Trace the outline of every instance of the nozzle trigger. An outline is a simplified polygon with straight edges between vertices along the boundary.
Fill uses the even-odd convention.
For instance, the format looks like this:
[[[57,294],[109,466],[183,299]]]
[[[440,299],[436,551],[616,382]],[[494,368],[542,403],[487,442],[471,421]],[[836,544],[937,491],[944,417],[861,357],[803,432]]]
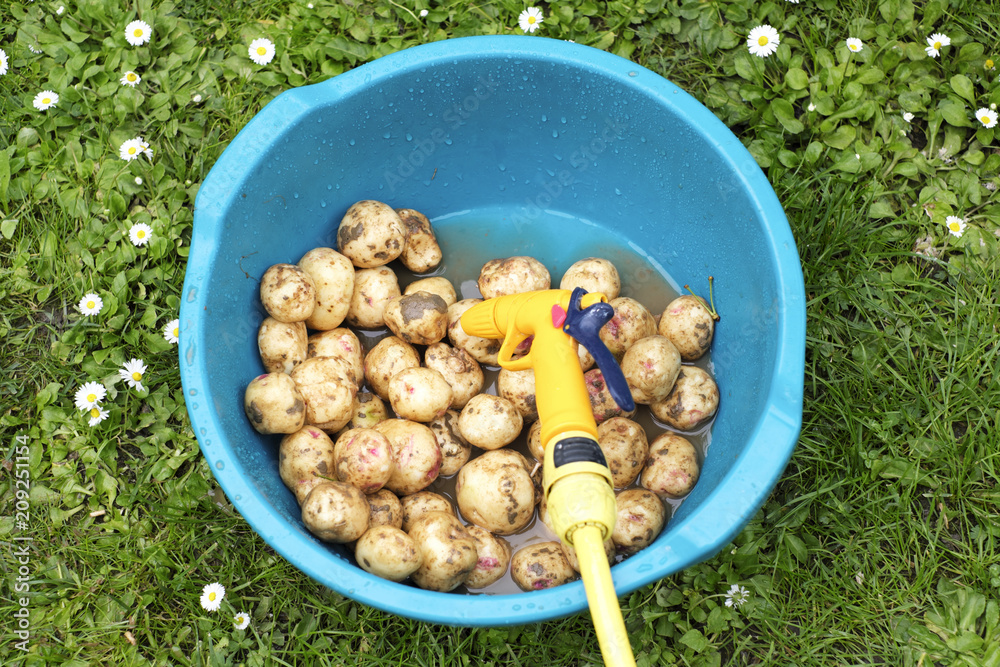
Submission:
[[[602,373],[610,393],[617,405],[627,412],[633,410],[635,405],[626,381],[617,361],[600,339],[599,330],[614,317],[614,309],[609,303],[603,302],[596,303],[584,309],[580,308],[583,295],[588,292],[577,286],[571,295],[562,329],[590,352]]]

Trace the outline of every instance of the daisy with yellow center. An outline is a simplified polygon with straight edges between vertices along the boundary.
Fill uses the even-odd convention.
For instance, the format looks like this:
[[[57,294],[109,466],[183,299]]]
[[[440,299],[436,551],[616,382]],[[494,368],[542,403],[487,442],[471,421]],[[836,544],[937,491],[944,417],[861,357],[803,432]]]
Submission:
[[[141,20],[137,20],[129,23],[126,27],[125,32],[125,36],[128,43],[134,46],[138,46],[149,42],[151,34],[151,26],[147,23]]]
[[[753,55],[760,57],[767,57],[776,52],[780,42],[780,35],[772,26],[765,24],[751,30],[747,39],[747,45],[749,52]]]
[[[152,233],[152,229],[146,223],[136,223],[129,229],[129,236],[132,243],[137,247],[146,245],[150,240]]]
[[[96,406],[90,410],[88,423],[91,427],[95,426],[106,419],[110,413],[99,406]]]
[[[242,611],[234,616],[234,628],[238,630],[242,630],[246,628],[250,624],[250,619],[249,615],[245,612]]]
[[[956,216],[947,216],[946,221],[946,225],[950,233],[959,239],[963,234],[967,227],[967,225],[963,219]]]
[[[75,404],[79,410],[89,410],[97,407],[98,403],[106,397],[106,390],[104,386],[97,382],[90,381],[83,384],[77,391],[75,395]]]
[[[524,32],[531,33],[535,32],[543,21],[543,15],[540,9],[536,7],[530,7],[521,13],[518,20],[519,26]]]
[[[141,392],[144,388],[142,381],[147,367],[141,359],[132,358],[124,364],[123,368],[119,370],[119,375],[129,386],[134,388]]]
[[[6,52],[2,49],[0,49],[0,75],[4,75],[7,73],[9,60]]]
[[[998,112],[989,108],[981,108],[976,111],[976,117],[987,130],[996,126],[998,121]]]
[[[33,101],[33,106],[40,111],[44,111],[54,106],[58,103],[59,97],[54,91],[44,90],[36,95]]]
[[[138,139],[128,139],[120,146],[119,151],[120,158],[127,161],[136,160],[143,151],[142,145]]]
[[[928,37],[927,40],[928,45],[925,49],[925,51],[929,57],[935,58],[939,56],[941,51],[942,47],[950,45],[950,39],[948,36],[941,33],[936,33]]]
[[[248,51],[249,56],[252,61],[259,65],[266,65],[272,60],[275,54],[275,46],[269,39],[263,38],[259,38],[250,43]]]
[[[179,340],[179,319],[174,319],[166,325],[163,331],[164,338],[171,344],[177,344]]]
[[[89,293],[84,295],[83,299],[79,302],[78,307],[83,314],[87,316],[98,314],[103,307],[103,301],[96,293]]]
[[[851,52],[860,52],[863,48],[863,44],[861,40],[856,38],[848,38],[846,41],[846,45]]]
[[[133,71],[127,71],[120,80],[120,83],[134,88],[137,84],[141,82],[141,77]]]
[[[214,611],[218,610],[225,595],[225,589],[221,584],[217,583],[207,584],[204,588],[200,600],[202,607],[208,611]]]
[[[987,59],[984,63],[984,68],[988,70],[992,70],[995,69],[995,64],[993,60],[991,59]]]

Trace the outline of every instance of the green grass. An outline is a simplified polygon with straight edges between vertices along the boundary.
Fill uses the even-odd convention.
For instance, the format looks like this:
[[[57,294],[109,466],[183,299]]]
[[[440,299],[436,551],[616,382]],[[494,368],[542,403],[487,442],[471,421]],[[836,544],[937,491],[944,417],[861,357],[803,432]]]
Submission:
[[[715,558],[625,597],[623,607],[639,665],[1000,665],[999,448],[1000,366],[997,362],[1000,150],[971,112],[1000,101],[997,77],[998,9],[966,1],[733,2],[572,0],[545,6],[540,34],[590,44],[632,59],[681,84],[735,130],[764,169],[787,212],[802,260],[808,305],[805,405],[800,443],[779,485],[743,532]],[[274,553],[230,507],[201,456],[184,408],[175,349],[161,337],[162,326],[177,316],[196,189],[228,142],[267,101],[287,87],[316,83],[374,58],[426,41],[473,34],[513,33],[522,4],[504,0],[475,3],[377,0],[348,6],[326,0],[211,3],[79,2],[37,1],[0,7],[0,44],[12,62],[0,85],[0,420],[6,474],[0,476],[5,577],[15,582],[15,517],[18,438],[30,449],[31,641],[26,655],[15,644],[17,597],[9,586],[0,600],[3,664],[120,665],[589,665],[601,663],[588,616],[512,629],[463,629],[427,625],[382,613],[323,589]],[[109,418],[93,429],[73,404],[73,392],[87,379],[107,384]],[[783,35],[778,52],[764,60],[747,55],[744,36],[759,23],[770,23]],[[116,373],[131,356],[147,362],[148,394],[126,388]],[[278,55],[270,65],[258,68],[246,58],[246,44],[259,35],[275,40]],[[152,43],[129,48],[120,32],[136,15],[154,24]],[[228,587],[222,614],[205,612],[197,601],[203,585],[214,580]],[[139,134],[155,148],[155,159],[122,162],[118,144]],[[89,290],[100,293],[106,305],[99,317],[81,318],[75,304]],[[953,40],[938,59],[924,56],[925,37],[943,31]],[[127,230],[136,221],[152,225],[154,242],[133,248]],[[57,108],[37,113],[30,100],[45,87],[61,94]],[[737,610],[723,604],[731,584],[746,586],[750,599]],[[964,217],[969,227],[960,239],[947,234],[948,215]],[[243,609],[253,618],[246,631],[232,630],[228,617]],[[116,82],[127,68],[144,77],[135,91]],[[852,56],[843,43],[849,35],[863,39],[866,49]],[[936,258],[913,252],[929,243]]]

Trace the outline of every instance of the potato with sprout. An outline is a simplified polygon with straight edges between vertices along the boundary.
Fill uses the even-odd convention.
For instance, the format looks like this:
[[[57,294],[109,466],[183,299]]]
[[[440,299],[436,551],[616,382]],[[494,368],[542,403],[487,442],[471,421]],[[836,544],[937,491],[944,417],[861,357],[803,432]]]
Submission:
[[[640,483],[642,487],[659,495],[675,499],[684,497],[691,491],[697,482],[700,474],[700,466],[697,452],[691,442],[679,435],[671,432],[664,432],[650,443],[649,452],[645,467],[640,475]]]
[[[600,424],[597,429],[599,445],[604,455],[613,479],[613,484],[616,489],[625,488],[632,484],[641,472],[648,455],[648,441],[644,430],[638,423],[623,417],[614,417]]]
[[[258,350],[265,369],[268,373],[290,373],[295,366],[304,361],[307,356],[307,328],[303,322],[281,322],[268,316],[262,323],[258,332]]]
[[[685,431],[695,430],[700,425],[716,413],[719,401],[719,389],[712,377],[705,371],[695,366],[683,366],[671,392],[664,400],[651,404],[651,411],[656,418],[674,428]]]
[[[564,274],[560,282],[560,289],[572,290],[578,286],[589,292],[594,292],[604,294],[609,302],[619,296],[621,285],[619,274],[613,263],[606,259],[590,257],[580,260],[571,265]]]
[[[561,543],[556,540],[528,545],[517,551],[513,556],[511,562],[511,574],[515,583],[524,591],[542,590],[571,582],[577,578],[577,574],[562,550]]]
[[[476,543],[478,559],[474,570],[465,581],[465,586],[470,589],[479,589],[487,587],[502,578],[507,572],[510,563],[512,552],[509,542],[502,537],[494,535],[482,527],[472,524],[465,527]]]
[[[364,350],[356,334],[348,328],[342,327],[316,333],[307,338],[306,358],[319,357],[332,357],[342,359],[353,371],[352,377],[356,385],[361,385],[364,380]]]
[[[405,369],[393,376],[389,383],[389,399],[393,410],[399,417],[422,423],[431,421],[445,413],[452,401],[452,388],[438,371],[430,368],[418,367]]]
[[[279,476],[288,488],[294,493],[300,505],[306,496],[318,482],[332,481],[335,471],[334,443],[327,434],[318,428],[308,426],[282,438],[278,453],[278,466]]]
[[[535,369],[513,370],[502,368],[497,377],[497,391],[500,396],[510,401],[521,415],[526,423],[538,420],[538,411],[535,392]]]
[[[384,312],[387,305],[392,299],[401,295],[396,274],[388,267],[358,270],[355,275],[355,283],[346,320],[352,326],[364,329],[374,329],[385,326]]]
[[[621,368],[635,403],[648,404],[664,400],[672,389],[681,369],[681,357],[675,346],[664,336],[654,335],[639,340],[625,352],[621,362]]]
[[[392,526],[378,525],[369,528],[358,540],[355,546],[355,558],[359,566],[367,572],[388,580],[399,582],[407,578],[420,567],[423,561],[423,556],[415,541],[403,531]]]
[[[541,262],[534,258],[526,256],[516,256],[503,259],[494,259],[487,262],[481,269],[477,284],[484,299],[539,290],[549,289],[551,285],[551,278],[547,269]]]
[[[614,316],[599,330],[599,337],[611,353],[620,359],[631,346],[640,340],[656,333],[656,322],[650,311],[638,301],[628,297],[619,297],[608,302],[614,309]]]
[[[348,543],[358,539],[368,530],[370,507],[366,497],[358,488],[346,483],[328,481],[313,488],[302,503],[302,520],[308,530],[321,540],[331,543]]]
[[[269,316],[281,322],[298,322],[307,320],[312,314],[316,305],[316,290],[311,276],[296,265],[284,263],[279,263],[268,268],[261,279],[260,288],[260,300]]]
[[[385,323],[394,334],[411,344],[428,345],[439,342],[447,335],[448,319],[448,308],[446,302],[438,295],[423,291],[419,291],[412,294],[393,298],[385,305],[384,316]]]
[[[357,487],[367,494],[373,493],[381,489],[390,478],[395,468],[393,450],[387,438],[373,429],[365,428],[349,429],[338,438],[334,446],[334,459],[336,478],[341,481]]]
[[[618,551],[627,555],[634,554],[650,545],[660,533],[666,521],[666,513],[663,501],[654,493],[646,489],[629,489],[616,494],[616,522],[611,536]]]
[[[702,299],[693,295],[684,295],[670,302],[662,314],[658,326],[658,333],[670,339],[677,349],[684,361],[695,361],[710,349],[714,333],[714,318]]]
[[[475,541],[458,519],[451,513],[434,511],[425,514],[411,528],[409,535],[416,543],[423,556],[423,562],[420,568],[411,575],[414,582],[423,589],[444,592],[453,590],[465,582],[468,577],[474,570],[478,561],[478,555]]]
[[[420,356],[416,349],[410,344],[395,336],[389,336],[379,341],[367,354],[364,361],[364,374],[369,386],[375,394],[384,400],[389,400],[389,385],[391,378],[404,369],[420,367]]]
[[[347,211],[338,228],[337,238],[339,251],[353,262],[354,266],[364,269],[380,267],[397,258],[403,251],[406,236],[404,224],[399,215],[389,205],[373,200],[365,200],[354,203]]]
[[[407,285],[403,292],[404,295],[410,295],[420,291],[423,291],[440,296],[449,307],[457,301],[457,294],[455,289],[451,282],[446,278],[442,276],[434,276],[417,280]]]
[[[293,379],[284,373],[268,373],[257,377],[248,384],[244,396],[244,410],[254,429],[261,434],[294,433],[303,427],[307,416],[305,399]]]
[[[316,306],[305,323],[310,329],[323,330],[331,330],[339,327],[346,317],[353,293],[355,270],[350,260],[332,248],[320,247],[309,251],[298,261],[298,266],[312,278],[316,291]]]
[[[479,363],[494,366],[498,366],[498,355],[502,342],[501,340],[483,338],[467,334],[461,326],[461,317],[463,313],[484,300],[481,299],[463,299],[448,307],[448,339],[454,347],[465,350]]]
[[[375,429],[387,437],[393,449],[395,466],[394,472],[385,486],[401,497],[426,489],[438,477],[442,461],[441,451],[433,432],[426,425],[402,419],[389,419],[376,424]]]
[[[405,496],[400,499],[402,510],[402,529],[408,532],[420,517],[432,511],[441,511],[450,513],[454,511],[451,502],[445,497],[437,493],[425,490]]]
[[[415,273],[424,273],[433,269],[439,265],[442,259],[442,252],[437,240],[430,222],[427,217],[417,210],[405,209],[395,209],[403,224],[405,232],[405,240],[402,252],[399,257],[404,266]]]
[[[452,408],[461,409],[476,395],[482,390],[484,382],[484,374],[478,362],[466,351],[442,342],[429,345],[425,351],[424,360],[426,366],[441,373],[452,389]]]
[[[488,452],[470,461],[459,471],[456,483],[456,500],[463,517],[497,535],[512,535],[528,525],[533,517],[535,504],[535,488],[529,473],[530,469],[523,455],[513,450],[497,450]]]
[[[492,450],[504,447],[514,441],[520,433],[523,426],[523,419],[513,403],[506,399],[488,394],[479,394],[471,399],[461,411],[459,421],[459,428],[464,438],[471,444],[481,449]]]
[[[454,410],[448,410],[442,415],[432,420],[428,425],[434,434],[442,453],[442,463],[439,473],[440,477],[449,477],[456,474],[469,459],[471,455],[471,446],[462,436],[458,425],[460,414]]]

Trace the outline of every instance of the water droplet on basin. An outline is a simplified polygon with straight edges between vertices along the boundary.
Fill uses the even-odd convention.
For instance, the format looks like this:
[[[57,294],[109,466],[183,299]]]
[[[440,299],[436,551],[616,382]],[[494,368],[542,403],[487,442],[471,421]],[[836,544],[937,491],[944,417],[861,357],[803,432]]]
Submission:
[[[197,288],[192,287],[189,291],[187,300],[189,303],[194,302],[195,299],[197,294]]]
[[[293,197],[296,199],[298,199],[300,195],[298,194],[300,193],[293,193]]]
[[[225,466],[224,462],[220,460],[221,461],[217,461],[215,465],[217,469],[221,470],[225,468]]]
[[[388,139],[391,137],[391,133],[390,132],[386,132],[382,134],[384,139]]]
[[[349,145],[354,146],[356,142],[355,143],[355,139],[351,138],[349,142]]]
[[[552,134],[553,138],[558,138],[558,135],[559,137],[558,131],[554,130],[553,129]]]
[[[411,134],[409,133],[408,133],[405,135],[406,141],[412,141],[413,138]]]
[[[547,121],[547,117],[544,113],[541,118],[542,122],[546,122]]]
[[[615,188],[615,194],[620,196],[622,193],[619,188]]]
[[[499,170],[502,172],[506,170],[506,168],[504,164],[500,163],[498,166]]]
[[[191,389],[189,392],[189,394],[193,396],[197,395],[197,390],[195,389]]]
[[[638,73],[635,71],[630,71],[629,73],[628,71],[628,76],[633,77],[637,76]]]

